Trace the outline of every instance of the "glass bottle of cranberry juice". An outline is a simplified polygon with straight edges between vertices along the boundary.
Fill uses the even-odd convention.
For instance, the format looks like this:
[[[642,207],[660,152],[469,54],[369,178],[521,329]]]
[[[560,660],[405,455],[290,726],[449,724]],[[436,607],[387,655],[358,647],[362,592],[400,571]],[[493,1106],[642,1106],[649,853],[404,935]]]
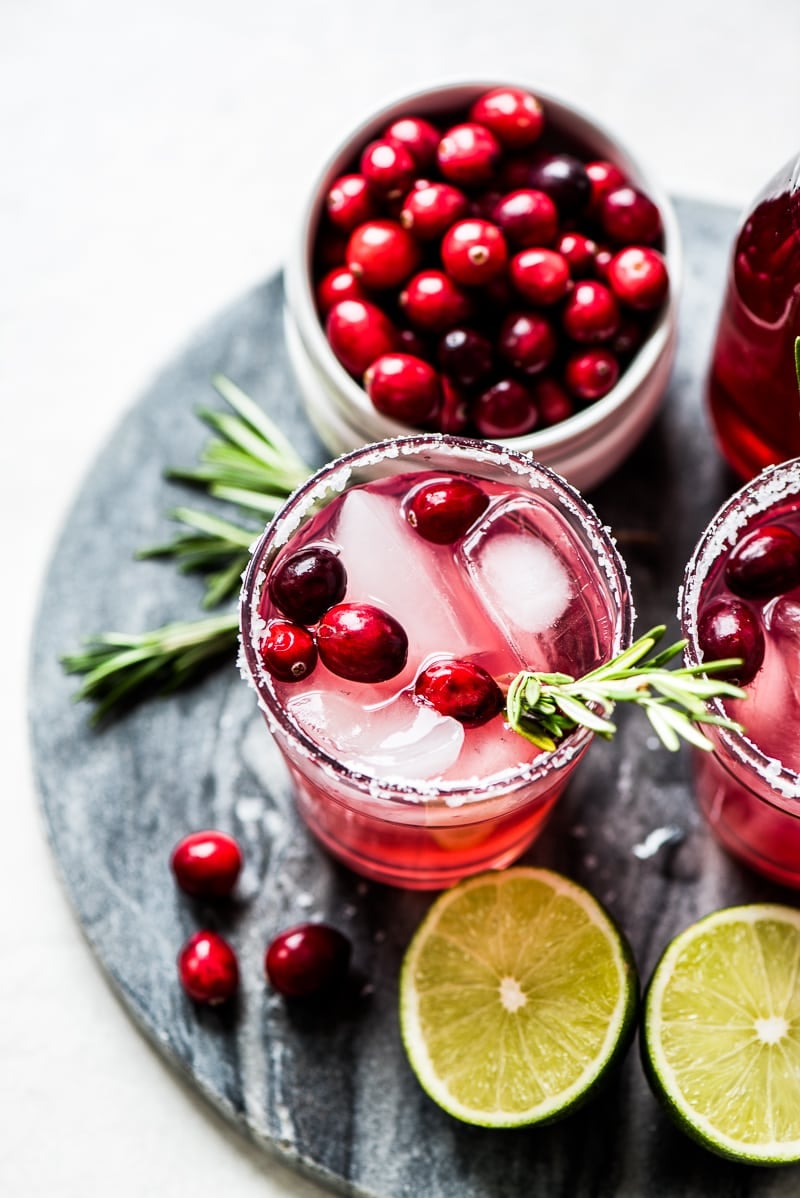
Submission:
[[[708,385],[708,402],[720,448],[734,470],[745,480],[754,476],[765,466],[800,455],[800,402],[794,368],[794,341],[800,334],[800,155],[777,174],[758,197],[740,227],[734,247],[724,303],[717,332]]]

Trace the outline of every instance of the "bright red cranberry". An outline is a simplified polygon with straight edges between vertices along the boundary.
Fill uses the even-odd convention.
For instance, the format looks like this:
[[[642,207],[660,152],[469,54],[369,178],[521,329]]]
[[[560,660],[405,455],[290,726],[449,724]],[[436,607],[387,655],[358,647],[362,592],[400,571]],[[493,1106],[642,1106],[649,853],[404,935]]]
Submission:
[[[361,300],[366,298],[366,293],[362,285],[345,266],[339,266],[328,272],[320,281],[316,290],[316,297],[319,310],[324,318],[335,304],[343,300]]]
[[[285,615],[296,624],[309,625],[316,623],[325,612],[343,599],[347,585],[347,573],[339,555],[331,550],[319,545],[311,545],[292,552],[278,560],[268,576],[268,593],[272,603]]]
[[[738,685],[746,685],[755,677],[763,662],[765,650],[764,635],[756,614],[742,600],[721,596],[706,604],[699,614],[697,628],[698,644],[703,662],[730,658],[741,658],[742,664],[725,672],[726,678]]]
[[[465,478],[443,478],[424,484],[413,490],[406,506],[406,520],[425,541],[441,545],[452,544],[460,539],[483,513],[489,504],[488,496],[477,484]]]
[[[501,198],[493,209],[492,218],[511,242],[519,248],[548,246],[555,240],[558,227],[558,212],[552,200],[545,192],[526,188],[513,191]]]
[[[540,417],[540,422],[543,426],[548,427],[559,423],[573,415],[575,408],[573,400],[556,380],[548,377],[535,381],[532,386],[532,395]]]
[[[503,695],[497,683],[488,672],[478,665],[467,660],[449,659],[435,662],[420,672],[415,683],[415,696],[434,708],[441,714],[455,719],[470,728],[481,726],[499,714],[504,706]]]
[[[506,266],[508,255],[505,239],[501,230],[495,225],[487,221],[478,219],[467,219],[454,224],[442,240],[441,251],[443,264],[448,274],[462,285],[471,286],[487,284],[502,274]]]
[[[617,382],[619,375],[619,364],[614,354],[607,349],[596,348],[575,354],[566,363],[564,380],[568,389],[576,398],[586,401],[594,401],[608,393]]]
[[[800,584],[800,536],[789,527],[775,523],[764,525],[744,535],[732,549],[725,564],[725,580],[729,588],[736,594],[745,598],[770,598],[789,591]]]
[[[613,257],[608,268],[608,283],[619,300],[634,310],[648,311],[660,307],[667,294],[669,283],[667,268],[663,257],[658,251],[647,247],[630,246],[622,250]]]
[[[608,192],[603,199],[600,210],[600,221],[604,232],[610,239],[618,244],[651,244],[658,240],[662,232],[662,225],[659,211],[655,204],[642,192],[629,186],[624,186]]]
[[[464,123],[449,129],[442,138],[438,146],[437,159],[440,171],[447,180],[458,185],[473,187],[484,185],[491,180],[501,156],[501,148],[496,138],[488,129],[478,123]]]
[[[443,236],[452,224],[466,216],[469,203],[463,192],[450,184],[439,182],[430,182],[423,187],[412,190],[406,198],[399,216],[400,223],[416,237],[424,241],[437,239]]]
[[[346,252],[346,263],[352,274],[370,289],[383,290],[401,285],[417,269],[420,254],[418,246],[411,234],[397,222],[390,220],[372,220],[361,225],[351,233]]]
[[[590,238],[578,232],[570,231],[560,237],[555,248],[567,259],[572,279],[584,278],[592,274],[595,268],[595,258],[598,248],[596,243]]]
[[[227,1001],[235,995],[239,982],[239,970],[235,952],[225,939],[212,931],[202,930],[194,934],[182,947],[178,956],[178,970],[180,983],[185,991],[195,1002],[214,1005]]]
[[[420,272],[411,279],[399,297],[399,303],[409,322],[417,329],[424,332],[440,333],[469,319],[472,311],[471,301],[462,288],[445,272],[437,270],[426,270]]]
[[[401,143],[412,157],[418,169],[426,170],[435,163],[438,146],[442,134],[428,120],[414,116],[400,117],[388,127],[384,134],[384,139]]]
[[[584,166],[577,158],[568,154],[555,154],[534,164],[529,173],[529,186],[547,193],[555,204],[562,218],[577,216],[584,212],[590,200],[592,191],[591,182]]]
[[[316,631],[319,655],[325,666],[333,673],[348,680],[366,683],[378,683],[396,676],[405,667],[408,650],[408,640],[405,631],[396,619],[383,610],[368,604],[348,603],[332,607],[322,618]]]
[[[554,250],[533,248],[521,251],[512,258],[510,268],[511,281],[516,290],[530,302],[537,305],[550,305],[559,302],[566,294],[570,285],[569,267],[565,258]]]
[[[488,92],[475,101],[470,110],[470,120],[489,129],[503,146],[513,149],[529,146],[540,137],[544,124],[544,111],[538,99],[530,93],[516,87],[499,87]]]
[[[514,379],[505,379],[498,382],[479,396],[474,405],[472,414],[475,425],[482,436],[490,438],[519,436],[532,431],[538,423],[538,413],[530,391]]]
[[[216,898],[229,896],[236,883],[243,864],[242,853],[235,839],[223,832],[208,829],[186,835],[173,849],[170,860],[171,868],[180,889],[191,896]]]
[[[364,376],[364,386],[373,404],[378,411],[392,419],[406,424],[417,425],[430,421],[435,415],[441,402],[441,387],[438,373],[428,362],[409,354],[395,353],[382,356],[369,367]]]
[[[562,322],[564,330],[571,339],[583,343],[593,343],[608,340],[617,331],[620,321],[619,307],[615,298],[610,289],[602,283],[592,280],[584,280],[577,283],[568,297],[562,312]]]
[[[456,327],[448,331],[441,340],[438,347],[438,360],[442,370],[459,384],[468,389],[482,384],[490,377],[493,367],[493,356],[492,345],[486,337],[470,328]]]
[[[451,435],[461,435],[468,429],[470,422],[470,414],[468,401],[456,383],[445,375],[441,378],[442,394],[442,402],[436,423],[438,430],[443,433]]]
[[[510,313],[503,322],[498,336],[497,345],[500,356],[514,368],[526,374],[531,375],[541,372],[552,362],[557,350],[557,340],[551,323],[543,316],[534,312],[527,313]]]
[[[397,330],[387,315],[375,305],[367,301],[345,300],[337,303],[331,308],[326,319],[326,335],[334,354],[348,372],[360,377],[372,362],[383,353],[391,352],[397,344]]]
[[[326,199],[326,209],[331,222],[338,228],[348,233],[360,224],[374,216],[376,212],[375,201],[368,187],[366,178],[359,174],[350,174],[337,178],[329,189]]]
[[[282,995],[289,998],[303,998],[325,991],[341,982],[347,973],[351,956],[351,945],[346,936],[332,926],[320,923],[304,923],[285,930],[276,936],[268,946],[265,956],[265,971],[270,984]]]
[[[399,142],[387,140],[377,140],[368,144],[361,155],[360,171],[367,181],[370,190],[378,196],[389,198],[404,194],[411,188],[416,172],[416,164],[408,150]]]
[[[599,246],[595,254],[594,269],[595,275],[603,281],[608,282],[608,271],[614,256],[613,252],[607,246]]]
[[[590,212],[593,216],[598,215],[605,195],[610,192],[626,185],[627,179],[623,172],[617,165],[606,160],[596,160],[586,164],[585,168],[590,180],[591,186]]]
[[[316,665],[318,655],[314,638],[306,627],[285,620],[274,620],[269,623],[266,632],[259,645],[259,654],[265,667],[272,676],[285,683],[294,683],[302,681],[312,673]]]

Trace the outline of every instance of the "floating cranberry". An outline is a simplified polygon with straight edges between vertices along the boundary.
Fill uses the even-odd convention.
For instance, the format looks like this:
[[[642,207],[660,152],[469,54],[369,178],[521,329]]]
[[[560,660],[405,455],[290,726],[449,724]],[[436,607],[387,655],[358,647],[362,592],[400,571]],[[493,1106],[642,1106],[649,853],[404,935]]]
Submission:
[[[533,248],[521,251],[511,259],[510,273],[512,284],[520,294],[530,302],[537,305],[550,305],[559,302],[566,294],[570,285],[570,277],[568,264],[565,258],[554,250]]]
[[[741,658],[742,664],[725,672],[726,678],[738,685],[746,685],[755,677],[763,662],[765,650],[764,635],[757,616],[748,605],[738,599],[720,596],[708,603],[701,611],[698,618],[697,631],[698,644],[703,662],[728,658]]]
[[[347,585],[346,570],[338,554],[323,546],[311,545],[297,550],[280,559],[273,567],[268,577],[268,593],[273,604],[292,621],[298,624],[308,625],[316,623],[325,612],[344,597]]]
[[[270,984],[282,995],[289,998],[303,998],[325,991],[341,982],[347,973],[351,956],[351,944],[345,935],[330,925],[319,923],[304,923],[284,930],[271,941],[265,955],[265,971]]]
[[[376,212],[375,200],[368,187],[367,181],[362,174],[350,174],[337,178],[329,189],[326,199],[326,209],[331,222],[338,228],[348,233],[360,224],[374,216]]]
[[[592,280],[586,280],[578,282],[566,301],[562,314],[563,327],[568,336],[575,341],[583,343],[594,343],[608,340],[617,331],[620,321],[619,307],[615,298],[610,289],[602,283]]]
[[[555,380],[551,378],[543,378],[534,382],[532,386],[532,396],[540,417],[540,422],[543,426],[548,427],[567,419],[574,413],[575,407],[574,402],[561,385]]]
[[[598,348],[575,354],[567,361],[564,374],[564,380],[568,389],[576,398],[586,401],[594,401],[608,393],[616,383],[619,377],[619,363],[612,351],[602,348]]]
[[[511,242],[521,248],[549,246],[555,238],[558,227],[558,212],[552,200],[545,192],[526,188],[513,191],[501,197],[492,210],[492,218]]]
[[[272,676],[283,682],[290,683],[300,682],[310,675],[316,666],[318,654],[313,636],[305,626],[282,620],[272,620],[269,624],[266,632],[259,645],[259,655],[265,667]]]
[[[239,980],[239,970],[235,952],[225,939],[212,931],[202,930],[196,933],[184,944],[179,953],[177,962],[180,983],[187,994],[196,1002],[213,1005],[219,1004],[232,998],[238,988]]]
[[[667,268],[662,255],[652,248],[632,246],[622,250],[613,257],[608,267],[608,283],[619,300],[635,310],[648,311],[660,307],[666,297],[669,284]]]
[[[333,673],[348,680],[366,683],[378,683],[396,676],[406,665],[408,649],[407,635],[397,620],[385,611],[369,604],[347,603],[333,607],[322,617],[317,630],[317,640],[319,655],[325,666]]]
[[[488,496],[476,483],[464,478],[444,478],[427,483],[413,490],[406,507],[406,520],[425,541],[441,545],[451,544],[462,538],[467,531],[483,513],[489,504]]]
[[[634,188],[627,186],[610,191],[604,196],[600,210],[600,219],[603,230],[608,237],[618,244],[651,244],[658,240],[662,232],[661,218],[657,207],[645,194]]]
[[[397,330],[388,316],[379,307],[367,301],[349,299],[338,302],[330,309],[326,321],[326,335],[336,357],[349,373],[360,377],[372,362],[383,353],[391,352],[397,344]]]
[[[419,239],[426,241],[440,238],[445,234],[452,224],[461,219],[467,214],[469,203],[464,193],[452,185],[439,182],[431,182],[411,191],[405,200],[399,218],[401,225]]]
[[[366,222],[354,230],[350,237],[346,252],[346,264],[352,274],[368,288],[380,290],[400,286],[418,267],[420,253],[417,243],[408,231],[398,222],[381,219]]]
[[[230,896],[242,868],[242,854],[236,839],[223,832],[209,829],[186,835],[173,849],[170,860],[171,868],[180,889],[190,896],[216,898]]]
[[[493,368],[493,356],[492,345],[486,337],[470,328],[457,327],[448,331],[441,340],[438,347],[438,360],[442,370],[463,387],[472,388],[486,382],[490,376]]]
[[[487,221],[478,219],[467,219],[454,224],[444,237],[441,247],[442,260],[447,273],[459,283],[466,286],[486,285],[504,272],[508,257],[505,239],[501,230],[495,225]]]
[[[615,164],[605,160],[596,160],[586,164],[586,171],[590,179],[591,187],[590,211],[592,215],[598,215],[603,200],[609,192],[624,186],[628,182],[622,170]]]
[[[432,366],[425,361],[410,354],[395,353],[382,356],[369,367],[364,376],[365,388],[375,408],[386,416],[403,423],[415,425],[430,421],[436,413],[441,401],[441,388],[438,374]]]
[[[481,726],[499,714],[504,708],[503,694],[497,683],[488,672],[478,665],[467,660],[449,659],[435,662],[424,669],[418,676],[415,683],[415,696],[431,706],[441,714],[455,719],[470,728]]]
[[[568,263],[571,277],[575,279],[583,278],[592,274],[595,268],[595,258],[598,248],[596,243],[590,238],[580,233],[571,231],[563,234],[558,241],[555,248],[564,256]]]
[[[503,146],[513,149],[529,146],[540,137],[544,124],[544,111],[538,99],[528,92],[516,87],[498,87],[486,93],[474,102],[469,113],[471,120],[489,129]]]
[[[318,307],[324,317],[335,304],[343,300],[362,300],[366,298],[366,294],[362,285],[353,275],[347,267],[339,266],[328,272],[320,281],[317,287],[316,296]]]
[[[744,535],[732,549],[725,564],[725,582],[734,593],[745,598],[770,598],[789,591],[800,584],[800,536],[789,527],[776,523],[764,525]]]
[[[443,176],[450,182],[467,187],[475,187],[488,183],[492,178],[501,155],[501,148],[496,138],[488,129],[478,123],[463,123],[448,130],[440,141],[437,153],[438,166]]]
[[[438,430],[445,434],[460,435],[468,429],[470,422],[469,404],[466,398],[456,383],[445,375],[441,378],[442,394],[442,402],[436,423]]]
[[[449,328],[468,320],[472,311],[472,305],[468,296],[460,286],[443,271],[435,270],[420,271],[411,279],[399,298],[401,308],[412,325],[420,331],[441,334]]]
[[[367,182],[370,190],[378,196],[389,198],[405,194],[412,185],[416,171],[416,167],[413,157],[403,145],[398,142],[383,139],[370,142],[361,155],[360,170]]]
[[[514,379],[503,379],[481,394],[474,404],[472,415],[476,427],[481,435],[489,438],[518,436],[532,431],[538,423],[538,413],[530,391]]]
[[[554,359],[557,348],[556,335],[550,322],[543,316],[534,312],[526,313],[511,313],[504,321],[499,332],[497,344],[498,352],[502,358],[517,370],[529,375],[537,374],[546,368]]]
[[[434,125],[421,117],[409,116],[397,119],[385,130],[384,139],[402,144],[412,157],[418,169],[425,170],[434,163],[441,135]]]
[[[562,218],[580,215],[586,208],[590,200],[592,191],[591,181],[583,164],[574,156],[567,154],[555,154],[535,164],[529,172],[529,186],[543,191],[548,194],[555,204]]]

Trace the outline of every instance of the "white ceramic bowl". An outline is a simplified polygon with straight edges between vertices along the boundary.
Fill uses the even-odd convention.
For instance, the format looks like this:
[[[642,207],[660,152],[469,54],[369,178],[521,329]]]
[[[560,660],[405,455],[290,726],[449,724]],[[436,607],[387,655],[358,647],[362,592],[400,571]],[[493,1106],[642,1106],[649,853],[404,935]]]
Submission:
[[[584,491],[611,474],[638,442],[656,413],[670,375],[676,349],[677,309],[682,270],[680,238],[674,208],[656,181],[618,141],[586,115],[534,88],[530,88],[544,104],[548,126],[581,143],[593,157],[617,163],[630,181],[653,199],[661,213],[664,231],[664,251],[670,277],[670,294],[648,337],[608,394],[558,424],[501,442],[523,452],[529,452]],[[401,115],[415,114],[432,118],[466,109],[480,94],[501,84],[487,82],[445,86],[409,95],[381,109],[347,137],[320,171],[303,211],[285,269],[286,298],[284,320],[288,352],[311,421],[325,445],[336,456],[370,442],[418,431],[390,420],[375,409],[362,386],[345,371],[328,344],[316,309],[312,265],[315,239],[329,186],[337,176],[350,170],[361,149]]]

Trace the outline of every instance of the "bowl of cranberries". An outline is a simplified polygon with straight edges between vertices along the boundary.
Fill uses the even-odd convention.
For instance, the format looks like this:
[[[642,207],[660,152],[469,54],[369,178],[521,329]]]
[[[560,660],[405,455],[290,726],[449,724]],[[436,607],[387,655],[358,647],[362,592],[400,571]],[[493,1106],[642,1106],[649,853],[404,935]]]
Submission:
[[[289,354],[311,422],[335,456],[369,442],[420,431],[473,436],[530,452],[584,490],[614,471],[645,431],[665,390],[674,358],[681,254],[676,218],[669,200],[620,143],[587,117],[558,100],[512,85],[464,84],[419,92],[381,110],[352,133],[324,167],[313,186],[286,269],[285,331]]]

